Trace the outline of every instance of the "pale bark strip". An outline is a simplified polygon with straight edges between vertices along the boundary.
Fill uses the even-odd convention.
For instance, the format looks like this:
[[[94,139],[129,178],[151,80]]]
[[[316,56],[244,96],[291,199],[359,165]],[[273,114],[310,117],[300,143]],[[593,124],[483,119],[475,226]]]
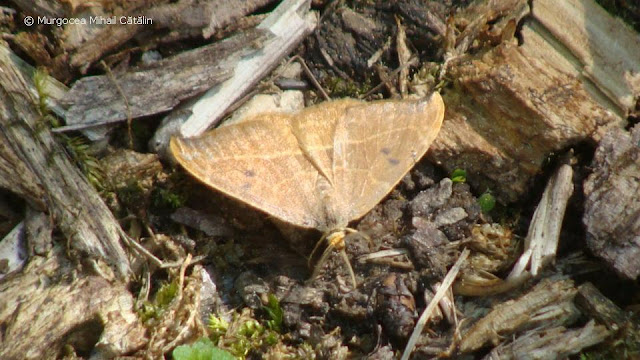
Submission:
[[[204,94],[201,98],[193,107],[193,113],[181,127],[180,132],[183,137],[190,137],[200,135],[208,128],[219,121],[227,109],[278,64],[281,59],[285,56],[317,26],[316,14],[308,11],[311,2],[307,0],[285,0],[257,27],[271,32],[274,36],[265,42],[260,51],[239,61],[235,67],[233,76],[228,80]]]
[[[528,267],[533,277],[537,276],[544,265],[555,260],[562,224],[569,199],[573,192],[573,170],[570,165],[564,164],[558,168],[549,181],[531,221],[525,243],[524,251],[510,274],[509,279],[520,278]]]
[[[11,174],[17,177],[36,177],[30,181],[40,184],[44,190],[44,201],[49,212],[67,239],[70,248],[78,252],[78,260],[88,260],[93,265],[97,265],[95,261],[105,261],[119,278],[127,278],[131,271],[126,254],[120,243],[120,227],[113,215],[93,188],[68,157],[63,149],[54,139],[47,124],[43,123],[35,108],[36,100],[29,92],[24,77],[11,61],[9,49],[0,45],[0,132],[7,140],[9,146],[26,165],[31,172]]]

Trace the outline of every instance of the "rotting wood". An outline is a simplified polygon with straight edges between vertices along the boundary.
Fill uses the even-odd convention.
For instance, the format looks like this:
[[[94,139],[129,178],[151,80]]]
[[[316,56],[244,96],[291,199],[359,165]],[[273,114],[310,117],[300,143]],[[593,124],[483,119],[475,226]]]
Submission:
[[[3,325],[3,334],[0,338],[0,359],[49,359],[62,357],[65,346],[70,346],[78,353],[91,353],[97,358],[107,359],[130,353],[146,344],[145,329],[139,321],[134,306],[134,299],[124,284],[119,283],[113,284],[98,276],[77,276],[75,265],[65,259],[64,250],[59,246],[46,258],[38,256],[32,258],[24,270],[0,283],[0,292],[2,296],[0,303],[0,321]]]
[[[159,5],[149,9],[148,16],[154,20],[159,25],[180,32],[185,32],[194,30],[198,32],[206,39],[210,38],[215,32],[251,13],[275,1],[273,0],[210,0],[206,1],[180,0],[180,1]]]
[[[257,27],[270,32],[275,36],[265,42],[260,52],[241,60],[236,66],[232,77],[217,87],[208,91],[199,101],[194,104],[191,115],[181,127],[180,132],[183,137],[190,137],[200,135],[212,125],[218,122],[226,110],[230,106],[277,65],[280,60],[285,56],[308,34],[315,28],[317,21],[315,13],[309,12],[310,0],[285,0]]]
[[[611,334],[603,325],[596,325],[592,319],[584,327],[576,329],[567,329],[561,326],[548,329],[530,331],[519,337],[512,342],[503,344],[493,349],[484,359],[492,360],[531,359],[558,359],[567,358],[571,355],[577,354],[586,348],[604,341]]]
[[[39,14],[44,16],[55,17],[64,17],[67,13],[65,7],[64,1],[33,0],[16,0],[12,2],[27,14]]]
[[[121,75],[115,75],[113,79],[106,75],[85,77],[76,82],[67,95],[67,102],[71,104],[66,114],[68,125],[57,129],[56,132],[82,129],[126,120],[129,110],[132,118],[151,115],[171,110],[182,100],[204,92],[211,87],[227,79],[236,63],[244,56],[256,50],[252,43],[264,38],[265,34],[260,31],[254,30],[242,33],[231,38],[168,58],[148,66],[132,70]]]
[[[25,228],[24,222],[20,222],[5,236],[0,241],[0,282],[6,276],[7,276],[13,272],[18,271],[23,267],[27,257],[27,251],[24,238]]]
[[[4,131],[0,131],[0,187],[10,190],[24,199],[34,208],[42,210],[46,207],[44,198],[45,194],[44,190],[40,183],[22,156],[11,147],[9,140]]]
[[[56,79],[42,72],[38,75],[42,77],[41,90],[47,94],[45,101],[46,104],[49,109],[58,116],[64,118],[66,110],[62,105],[62,102],[69,90],[67,86],[60,82]],[[9,52],[8,55],[18,69],[24,74],[30,92],[35,96],[37,96],[36,84],[34,82],[34,77],[36,73],[36,69],[12,52]],[[6,48],[2,48],[0,51],[6,51]]]
[[[527,191],[534,176],[538,174],[548,155],[582,141],[598,141],[608,128],[624,126],[623,115],[630,109],[621,109],[603,95],[603,91],[583,76],[583,66],[577,66],[574,58],[559,50],[557,46],[541,34],[544,29],[532,27],[525,23],[521,31],[522,45],[517,45],[513,39],[473,58],[461,57],[450,65],[448,72],[454,80],[457,91],[443,94],[447,107],[446,121],[428,156],[431,160],[443,165],[450,171],[460,167],[467,171],[469,180],[476,188],[493,190],[497,198],[504,202],[514,201]],[[616,41],[600,37],[591,46],[603,52]],[[619,34],[599,27],[603,23],[589,23],[587,15],[587,25],[612,37]],[[640,58],[628,58],[624,62],[640,63]],[[568,35],[573,29],[563,27]],[[631,67],[623,71],[633,71]]]
[[[582,311],[602,324],[612,331],[618,331],[623,328],[626,324],[632,321],[626,313],[609,299],[602,294],[592,283],[587,282],[578,287],[578,293],[576,296],[576,303]]]
[[[135,37],[142,37],[141,43],[150,43],[156,41],[155,36],[165,33],[160,31],[149,32],[150,29],[167,30],[173,39],[201,37],[208,38],[227,25],[274,1],[272,0],[253,0],[249,1],[239,0],[210,0],[202,1],[185,0],[168,4],[164,2],[153,4],[137,1],[115,4],[99,3],[91,3],[90,7],[79,3],[70,3],[62,1],[16,1],[16,5],[26,13],[38,18],[43,17],[52,20],[74,17],[85,20],[86,24],[67,24],[54,30],[61,42],[59,48],[65,51],[46,55],[47,63],[38,63],[59,68],[56,75],[67,79],[75,68],[84,73],[97,61]],[[115,16],[119,20],[120,16],[145,17],[149,23],[142,24],[129,24],[120,26],[99,24],[95,19],[109,19]],[[18,46],[26,47],[35,46],[41,49],[46,47],[40,41],[17,41]]]
[[[640,125],[636,124],[630,134],[622,129],[614,129],[605,136],[596,150],[592,165],[593,172],[584,183],[585,203],[585,212],[583,216],[583,221],[586,227],[587,244],[593,253],[603,259],[606,263],[620,274],[630,279],[636,279],[640,273],[640,208],[640,139]]]
[[[83,42],[69,58],[68,64],[73,68],[78,68],[83,74],[89,69],[90,65],[97,61],[106,53],[115,49],[122,44],[131,39],[140,31],[145,28],[143,25],[129,25],[125,26],[104,26],[101,31],[98,31],[92,39],[92,41]],[[65,57],[65,61],[67,54],[63,54],[59,57]]]
[[[9,146],[9,141],[4,134],[0,131],[0,187],[8,189],[27,200],[32,208],[41,210],[45,208],[43,190],[35,176],[21,157]],[[46,104],[55,114],[60,116],[64,114],[64,110],[60,104],[60,101],[68,89],[62,84],[53,78],[43,74],[40,76],[45,76],[42,85],[48,96],[46,100]],[[33,77],[35,73],[35,69],[30,65],[17,56],[6,47],[0,46],[0,56],[3,56],[9,61],[22,73],[25,74],[25,83],[29,91],[33,96],[37,96],[37,92]]]
[[[545,313],[550,311],[549,306],[560,307],[566,302],[572,302],[577,291],[571,280],[562,280],[558,281],[544,280],[530,291],[517,299],[505,302],[494,307],[492,311],[484,317],[476,322],[472,327],[463,332],[459,348],[460,353],[466,353],[477,350],[489,344],[497,345],[501,342],[500,338],[511,335],[528,327],[540,326],[535,319],[537,312]]]
[[[78,261],[86,261],[96,269],[103,268],[104,262],[113,270],[118,278],[127,279],[130,274],[129,262],[120,242],[120,235],[122,230],[114,217],[97,193],[68,158],[64,151],[57,143],[33,106],[38,102],[30,94],[23,76],[8,56],[9,50],[0,51],[0,97],[0,131],[7,141],[8,147],[18,155],[18,159],[26,163],[22,166],[30,171],[19,174],[13,172],[10,176],[32,178],[34,183],[39,183],[42,189],[42,201],[62,232],[69,241],[70,248],[79,252]],[[111,277],[106,272],[104,276]]]
[[[25,232],[29,256],[36,256],[34,255],[46,256],[52,248],[52,234],[54,226],[50,218],[46,213],[27,207],[24,220],[25,226]]]
[[[534,0],[531,13],[532,17],[527,26],[539,33],[548,41],[556,45],[567,59],[575,61],[574,65],[586,79],[593,82],[593,86],[619,108],[618,112],[626,116],[635,108],[637,99],[640,95],[640,36],[619,19],[612,16],[593,0],[567,0],[563,1],[547,0]]]

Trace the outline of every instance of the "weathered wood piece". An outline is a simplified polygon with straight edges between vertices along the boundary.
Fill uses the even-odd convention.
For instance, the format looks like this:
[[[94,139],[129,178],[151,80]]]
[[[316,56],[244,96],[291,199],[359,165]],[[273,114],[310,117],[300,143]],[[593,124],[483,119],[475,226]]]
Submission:
[[[47,359],[63,357],[65,346],[71,346],[76,353],[89,355],[92,351],[95,358],[107,359],[130,353],[146,343],[145,329],[138,320],[133,298],[124,284],[118,283],[114,284],[98,276],[74,278],[75,265],[66,261],[63,249],[57,247],[48,258],[37,256],[32,258],[24,270],[0,283],[0,292],[2,296],[0,303],[0,321],[3,325],[3,334],[0,338],[0,359]]]
[[[118,278],[127,278],[130,273],[129,262],[120,242],[121,229],[118,223],[95,190],[86,180],[58,144],[34,107],[37,102],[29,92],[24,77],[10,59],[8,49],[2,47],[0,56],[0,132],[6,140],[4,144],[16,154],[16,158],[23,162],[22,168],[29,170],[22,173],[6,173],[12,177],[19,177],[13,183],[27,179],[41,187],[41,201],[46,207],[64,235],[68,238],[71,249],[79,252],[80,258],[97,267],[103,262],[110,266]]]
[[[59,69],[67,78],[74,68],[84,72],[97,61],[135,37],[140,35],[146,38],[141,42],[157,41],[156,35],[164,32],[148,32],[153,29],[167,29],[172,33],[163,36],[175,39],[200,37],[208,38],[222,28],[270,3],[275,0],[205,0],[201,1],[183,0],[178,2],[153,4],[142,1],[134,1],[115,4],[109,3],[93,3],[89,6],[61,1],[16,1],[16,5],[26,13],[37,19],[41,17],[50,21],[71,17],[84,20],[84,24],[67,24],[53,29],[61,43],[59,49],[65,49],[59,53],[47,54],[42,58],[48,61],[38,65],[52,65],[67,68]],[[16,42],[20,46],[44,46],[38,41]],[[138,19],[138,23],[128,24],[120,24],[121,17]],[[116,23],[105,23],[105,21],[115,21]]]
[[[42,76],[41,91],[44,91],[47,95],[45,102],[49,109],[58,116],[64,118],[66,110],[62,104],[64,98],[69,90],[68,87],[53,77],[43,73],[38,76]],[[12,52],[9,52],[8,55],[18,69],[25,75],[25,79],[29,90],[34,96],[37,96],[36,84],[34,82],[34,75],[37,73],[35,68]],[[7,51],[3,47],[0,51]]]
[[[0,241],[0,281],[6,276],[11,273],[22,269],[27,257],[26,243],[24,234],[25,230],[24,222],[20,222],[5,236]]]
[[[101,26],[96,31],[83,33],[90,34],[91,41],[88,41],[83,37],[80,42],[69,57],[68,62],[69,66],[79,69],[84,74],[93,63],[101,59],[104,54],[114,50],[119,46],[130,40],[146,26],[133,24],[124,26]],[[78,31],[76,27],[84,25],[70,26],[70,31]],[[66,61],[67,54],[62,54],[58,57],[63,57]],[[104,14],[105,17],[111,14]]]
[[[33,207],[37,209],[45,209],[44,189],[25,161],[23,157],[10,146],[9,139],[3,131],[0,131],[0,187],[10,190],[24,199]]]
[[[628,314],[607,298],[591,283],[588,282],[578,287],[578,293],[576,296],[576,303],[584,313],[606,326],[611,331],[618,331],[632,321]]]
[[[597,149],[592,164],[593,172],[584,183],[585,203],[585,212],[583,218],[587,233],[587,244],[593,253],[601,258],[621,275],[630,279],[636,279],[640,273],[640,208],[640,125],[636,125],[630,133],[622,129],[613,129],[605,135]]]
[[[542,326],[551,327],[565,324],[568,317],[576,317],[569,311],[565,311],[572,307],[573,299],[577,291],[571,280],[564,280],[556,281],[544,280],[526,294],[512,301],[507,301],[496,306],[486,316],[479,320],[470,328],[463,331],[458,350],[463,353],[474,351],[490,344],[496,345],[501,342],[501,337],[507,337],[524,330]],[[544,315],[549,313],[556,308],[558,316],[550,319]],[[538,320],[537,316],[542,316]]]
[[[13,3],[22,10],[29,14],[36,14],[44,16],[55,17],[63,17],[68,14],[63,1],[34,0],[17,0],[13,2]]]
[[[587,80],[593,82],[593,86],[619,108],[619,112],[625,116],[635,108],[640,91],[640,36],[620,19],[612,16],[594,1],[582,0],[557,1],[553,0],[534,0],[532,8],[532,20],[527,26],[544,36],[545,40],[560,45],[562,50],[568,50],[564,57],[575,62],[575,66]]]
[[[573,170],[570,165],[563,164],[558,168],[549,181],[531,221],[525,241],[524,251],[510,274],[508,278],[519,278],[529,266],[532,276],[537,276],[543,266],[555,260],[556,253],[560,237],[560,233],[568,201],[573,192]]]
[[[309,12],[310,0],[284,0],[257,28],[272,33],[273,37],[265,41],[261,50],[243,59],[236,65],[231,78],[223,83],[218,87],[212,89],[205,94],[194,104],[191,115],[181,127],[180,132],[183,137],[190,137],[200,135],[212,125],[219,121],[227,109],[270,71],[308,34],[315,28],[317,21],[315,13]]]
[[[502,344],[491,351],[484,359],[491,360],[532,359],[559,359],[568,357],[579,353],[586,348],[604,341],[611,334],[603,325],[596,325],[592,319],[584,327],[576,329],[567,329],[561,326],[542,330],[533,330],[519,337],[512,342],[507,344]]]
[[[557,18],[565,32],[562,39],[549,39],[546,29],[526,23],[521,31],[522,44],[507,42],[472,58],[463,57],[450,63],[449,74],[453,77],[457,91],[444,94],[447,107],[446,121],[429,154],[430,159],[442,164],[449,170],[462,167],[470,174],[469,181],[479,189],[491,188],[500,201],[514,201],[527,190],[533,177],[538,174],[544,161],[549,154],[586,140],[599,140],[608,127],[621,127],[625,121],[623,117],[629,109],[622,109],[602,94],[607,89],[601,89],[582,74],[588,59],[578,59],[563,49],[563,41],[572,41],[574,28],[564,26],[563,19],[579,16],[586,19],[586,26],[603,34],[589,44],[591,48],[597,48],[599,53],[606,53],[616,41],[634,41],[617,39],[619,32],[613,32],[601,22],[592,23],[586,13],[565,13]],[[619,63],[640,63],[640,58],[631,52],[624,55],[631,57]],[[635,67],[626,67],[619,76],[633,73]],[[563,8],[553,10],[560,12]]]
[[[179,1],[155,6],[148,11],[148,16],[154,20],[154,25],[156,24],[181,33],[189,32],[197,32],[206,39],[210,37],[218,30],[257,10],[275,1],[273,0],[210,0],[205,1],[187,0],[181,0]]]
[[[32,171],[24,161],[9,145],[9,141],[6,137],[3,132],[0,132],[0,187],[8,189],[17,194],[29,202],[31,207],[41,210],[45,208],[44,201],[44,194],[43,190]],[[45,104],[58,115],[63,114],[65,110],[60,106],[59,101],[64,95],[68,89],[62,84],[51,77],[47,76],[42,85],[49,96]],[[2,56],[26,76],[25,83],[30,93],[35,96],[36,92],[33,76],[36,70],[17,56],[7,48],[2,46],[0,49],[0,55]]]
[[[108,75],[85,77],[76,82],[67,96],[67,102],[71,104],[67,112],[67,126],[57,129],[56,131],[76,130],[125,120],[130,116],[134,118],[150,115],[170,110],[182,100],[204,92],[211,87],[229,78],[236,63],[244,56],[257,50],[250,44],[265,37],[264,32],[253,30],[239,34],[228,39],[165,59],[151,65],[132,70],[112,78]]]

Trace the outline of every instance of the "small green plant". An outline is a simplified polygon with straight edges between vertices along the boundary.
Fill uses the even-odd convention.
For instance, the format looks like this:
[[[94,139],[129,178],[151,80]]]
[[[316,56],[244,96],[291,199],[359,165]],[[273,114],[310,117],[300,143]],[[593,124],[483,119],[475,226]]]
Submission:
[[[165,307],[169,305],[171,301],[175,298],[178,292],[178,285],[175,281],[162,285],[156,294],[155,301],[158,306]]]
[[[268,328],[277,332],[280,333],[281,331],[283,320],[283,311],[280,305],[279,301],[275,295],[269,293],[268,300],[268,304],[263,307],[269,318],[266,322]]]
[[[342,77],[329,77],[325,83],[326,88],[332,96],[339,97],[357,97],[366,93],[371,89],[371,81],[367,79],[361,83],[356,82],[351,80],[344,80]]]
[[[236,357],[241,359],[247,356],[251,353],[265,353],[271,350],[287,348],[282,346],[282,342],[285,336],[281,335],[283,320],[283,311],[278,300],[274,295],[270,294],[267,303],[263,308],[266,320],[259,321],[254,318],[251,310],[245,308],[242,312],[233,314],[233,319],[229,322],[219,317],[212,314],[209,319],[208,326],[211,340],[220,347],[227,350]]]
[[[477,200],[477,201],[481,208],[484,213],[487,213],[491,211],[495,207],[496,203],[495,197],[492,195],[490,191],[487,191],[481,195]]]
[[[47,81],[48,73],[46,69],[39,66],[33,73],[33,80],[35,89],[38,96],[38,111],[40,116],[43,123],[49,123],[53,127],[59,127],[60,123],[56,117],[52,115],[48,106],[47,102],[49,95],[46,89],[47,85]]]
[[[217,348],[209,338],[204,337],[189,345],[182,345],[177,347],[173,350],[172,355],[174,360],[234,360],[236,359],[232,354],[225,350]]]
[[[84,138],[80,137],[70,137],[60,133],[59,137],[63,142],[70,156],[87,178],[90,184],[98,190],[104,190],[104,176],[98,160],[90,152],[89,146]],[[46,86],[48,74],[45,68],[37,68],[33,74],[33,80],[38,98],[38,112],[40,116],[39,126],[46,126],[47,123],[52,127],[58,127],[61,125],[58,119],[52,115],[47,103],[49,96],[46,90]]]
[[[157,291],[153,302],[145,301],[139,310],[139,313],[143,323],[152,318],[156,318],[160,317],[171,302],[176,296],[178,292],[178,284],[174,282],[163,284]]]
[[[229,323],[225,320],[212,314],[211,313],[209,320],[208,327],[210,331],[210,337],[214,340],[212,341],[218,342],[219,339],[226,334],[229,328]]]
[[[456,169],[451,173],[450,177],[453,183],[462,183],[466,182],[466,171],[460,168]]]
[[[169,189],[159,188],[152,193],[152,203],[155,208],[160,208],[174,210],[184,206],[186,199],[185,195],[180,194]]]
[[[96,189],[100,191],[105,189],[104,177],[103,172],[98,159],[93,156],[85,139],[79,136],[75,137],[68,137],[61,134],[61,138],[64,142],[66,146],[65,147],[71,157],[86,177],[90,184]]]

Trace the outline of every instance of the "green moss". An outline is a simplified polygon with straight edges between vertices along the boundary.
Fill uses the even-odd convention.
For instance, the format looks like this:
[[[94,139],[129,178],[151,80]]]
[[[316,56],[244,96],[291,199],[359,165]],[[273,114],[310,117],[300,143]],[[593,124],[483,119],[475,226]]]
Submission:
[[[360,84],[353,81],[348,81],[336,76],[337,77],[330,77],[324,84],[328,91],[332,97],[349,97],[356,98],[368,92],[372,88],[371,83],[369,79]]]
[[[155,301],[157,306],[163,307],[167,307],[176,296],[178,292],[178,285],[176,282],[173,282],[162,285],[156,294]]]
[[[65,147],[78,168],[79,168],[93,187],[99,191],[105,190],[104,173],[98,159],[91,154],[91,151],[89,146],[84,138],[79,136],[75,137],[69,137],[65,135],[61,135],[60,138],[64,141]]]
[[[91,153],[89,145],[83,137],[72,137],[62,134],[58,134],[57,137],[64,145],[68,153],[93,187],[99,191],[104,190],[104,176],[99,161]],[[55,128],[61,125],[57,118],[53,116],[47,104],[49,96],[46,90],[46,87],[48,74],[45,68],[37,68],[33,74],[33,79],[34,85],[38,98],[37,108],[40,118],[38,122],[38,127],[50,126]],[[54,158],[52,153],[50,159]]]
[[[264,318],[255,318],[253,312],[247,308],[232,314],[232,319],[229,323],[223,318],[213,315],[209,317],[208,328],[212,342],[223,349],[227,350],[237,358],[242,359],[252,355],[260,356],[269,353],[272,358],[299,358],[301,349],[307,354],[313,354],[312,348],[307,344],[296,344],[292,346],[285,345],[289,337],[282,333],[283,312],[277,298],[273,295],[269,295],[267,304],[263,307],[264,313]]]
[[[38,111],[41,119],[40,124],[48,124],[52,127],[60,127],[60,122],[56,117],[52,115],[48,106],[46,103],[49,97],[46,87],[48,73],[46,69],[39,66],[33,73],[33,80],[35,89],[38,96]]]
[[[184,206],[188,201],[191,190],[182,171],[173,171],[166,180],[155,184],[151,193],[151,212],[158,214],[169,214],[179,208]]]
[[[178,292],[178,285],[175,281],[170,283],[166,283],[161,286],[156,293],[153,302],[145,301],[138,311],[140,317],[143,322],[145,322],[151,319],[161,317],[166,309],[176,296]]]
[[[139,208],[145,202],[144,189],[139,182],[134,179],[132,179],[127,182],[125,186],[116,189],[117,196],[119,201],[127,208]]]
[[[186,195],[177,192],[171,189],[161,188],[154,188],[154,190],[152,193],[152,206],[155,208],[165,210],[173,210],[177,209],[185,205],[187,199]]]

